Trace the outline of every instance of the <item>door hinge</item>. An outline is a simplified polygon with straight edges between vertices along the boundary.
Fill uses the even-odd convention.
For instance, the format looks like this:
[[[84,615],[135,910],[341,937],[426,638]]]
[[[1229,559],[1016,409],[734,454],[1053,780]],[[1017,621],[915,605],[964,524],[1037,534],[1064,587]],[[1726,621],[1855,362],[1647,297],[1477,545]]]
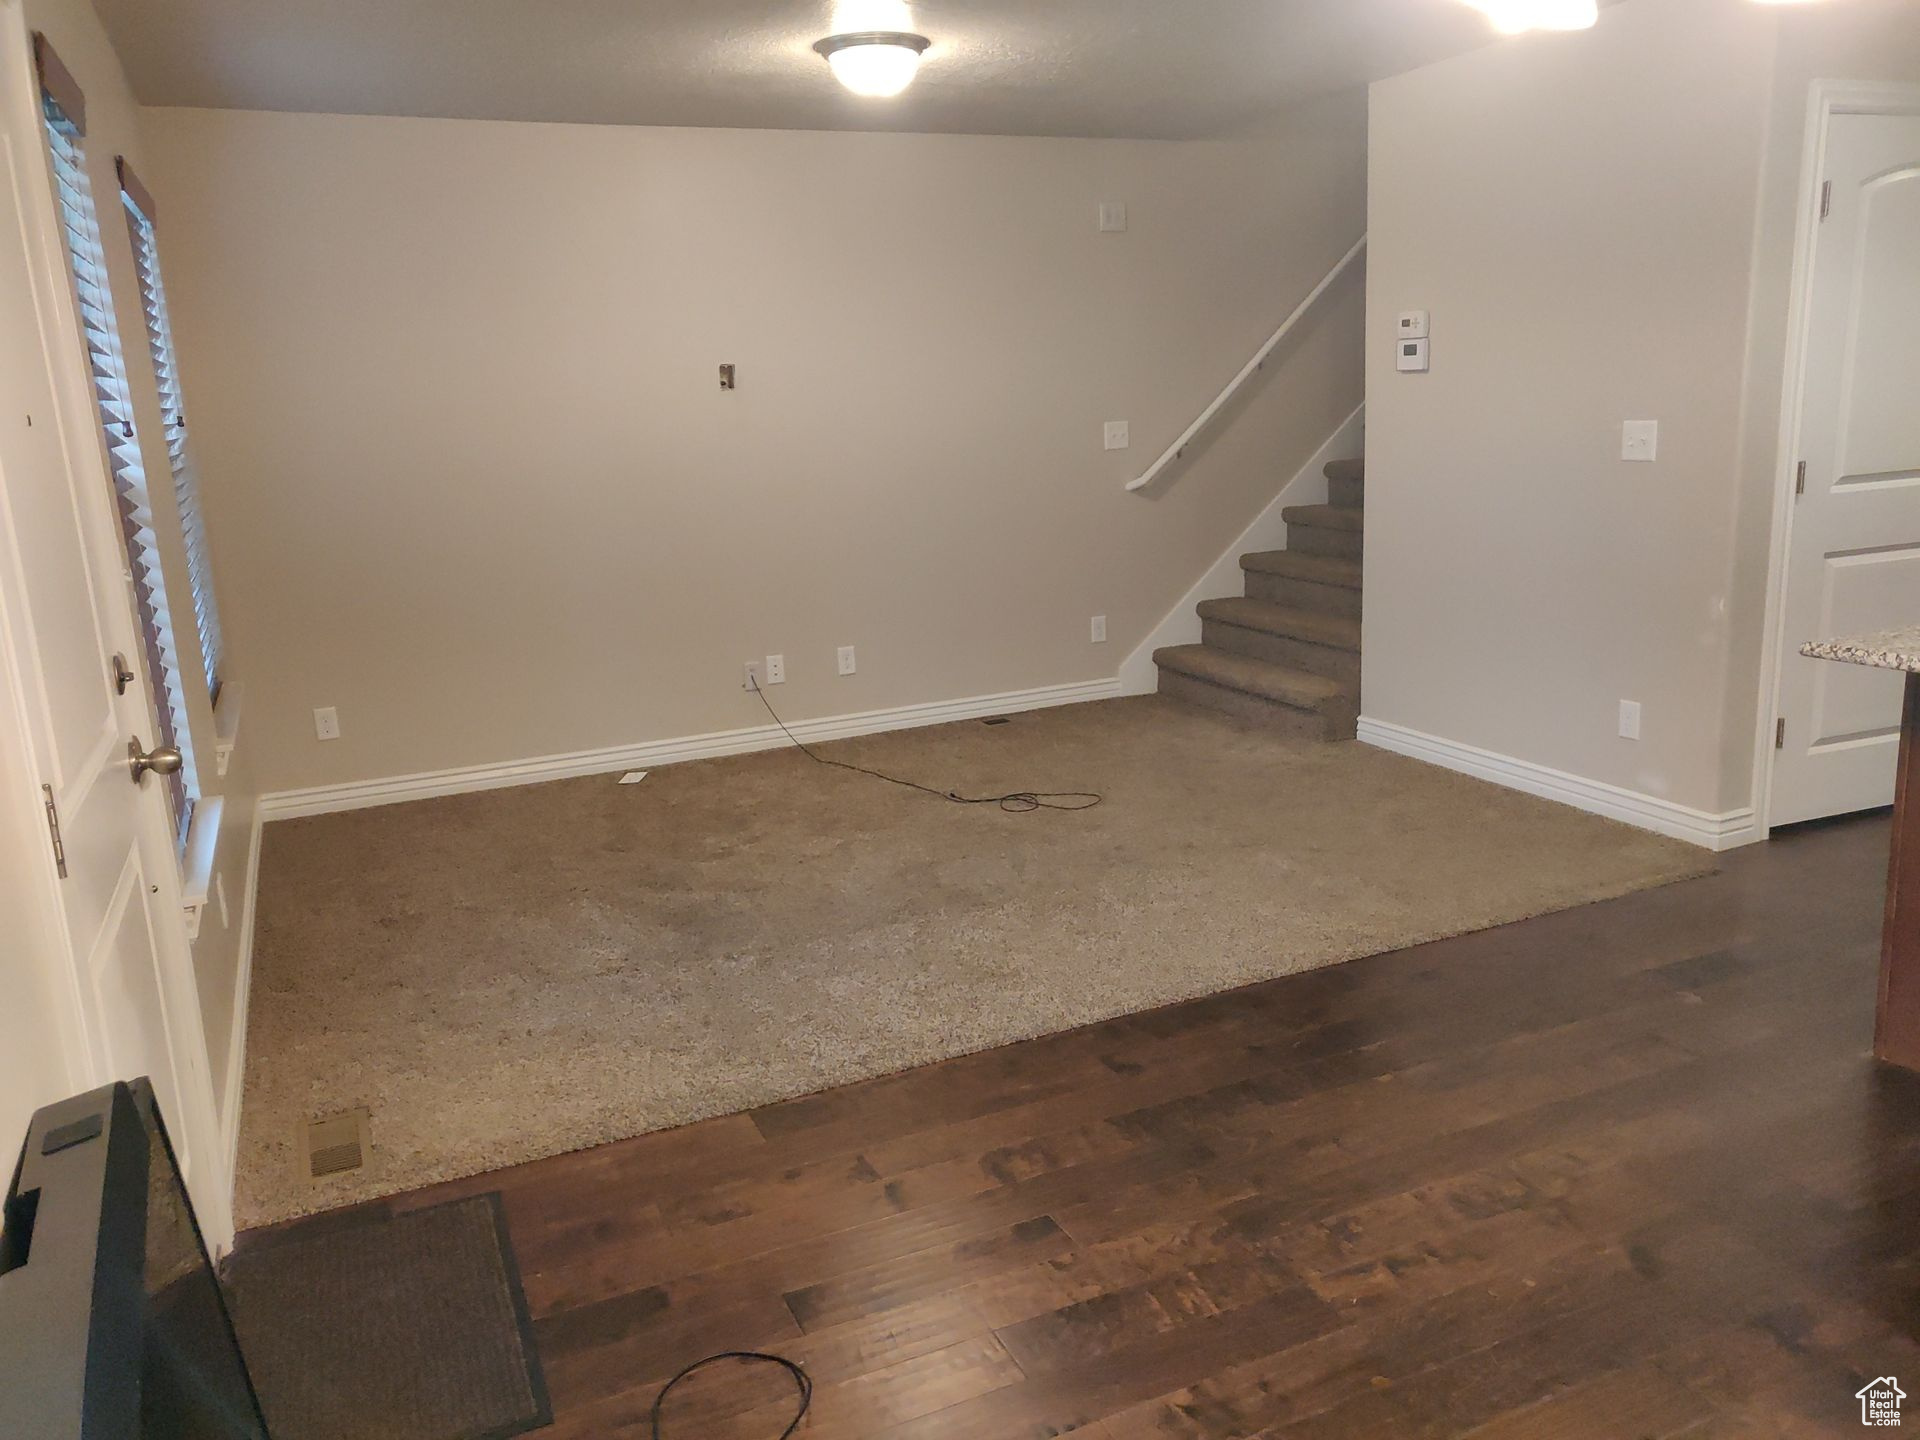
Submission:
[[[1832,181],[1826,181],[1822,184],[1820,208],[1820,218],[1823,222],[1830,217],[1832,202]]]
[[[1776,722],[1775,741],[1776,750],[1784,749],[1786,729],[1786,721],[1784,717],[1779,717]]]
[[[67,879],[68,872],[56,803],[51,786],[43,783],[44,806],[58,878]]]
[[[1803,460],[1798,462],[1796,471],[1795,492],[1796,497],[1804,495],[1807,472],[1807,463]]]

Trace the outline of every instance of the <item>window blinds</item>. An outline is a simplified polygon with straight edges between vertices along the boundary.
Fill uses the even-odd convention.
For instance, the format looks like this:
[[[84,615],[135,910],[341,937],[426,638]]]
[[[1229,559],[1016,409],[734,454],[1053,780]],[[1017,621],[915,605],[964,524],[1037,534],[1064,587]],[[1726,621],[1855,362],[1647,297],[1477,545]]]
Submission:
[[[148,342],[157,381],[172,481],[185,543],[189,586],[209,698],[218,699],[222,667],[222,634],[196,474],[191,462],[175,352],[157,246],[154,201],[122,158],[118,164]]]
[[[123,535],[138,624],[153,694],[158,745],[178,747],[186,761],[181,770],[166,778],[177,837],[184,842],[197,789],[185,700],[127,377],[107,280],[98,223],[84,156],[84,110],[71,77],[40,36],[35,38],[42,79],[45,125],[60,216],[74,284],[86,357]]]

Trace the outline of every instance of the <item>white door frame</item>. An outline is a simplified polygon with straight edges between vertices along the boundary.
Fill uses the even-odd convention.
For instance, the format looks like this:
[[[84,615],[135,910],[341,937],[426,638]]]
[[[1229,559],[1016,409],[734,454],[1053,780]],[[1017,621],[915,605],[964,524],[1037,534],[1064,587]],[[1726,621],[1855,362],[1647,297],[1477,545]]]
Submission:
[[[1920,85],[1883,82],[1820,80],[1811,85],[1796,206],[1797,211],[1766,593],[1753,779],[1757,839],[1770,835],[1775,761],[1775,728],[1779,711],[1786,584],[1805,393],[1807,340],[1812,320],[1812,266],[1822,178],[1833,118],[1838,115],[1920,115]]]

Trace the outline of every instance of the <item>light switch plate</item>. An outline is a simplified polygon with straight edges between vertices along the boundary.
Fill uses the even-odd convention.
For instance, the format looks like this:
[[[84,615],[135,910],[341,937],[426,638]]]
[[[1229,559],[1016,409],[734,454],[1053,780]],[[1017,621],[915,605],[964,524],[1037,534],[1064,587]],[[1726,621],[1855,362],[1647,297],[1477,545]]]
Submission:
[[[1128,229],[1127,205],[1123,202],[1101,202],[1098,208],[1098,230],[1103,233],[1122,233]]]
[[[1127,421],[1107,421],[1104,427],[1104,448],[1110,451],[1128,449],[1130,444],[1129,433],[1129,425]]]
[[[1658,421],[1623,421],[1622,432],[1621,461],[1637,463],[1652,463],[1657,459],[1658,437]]]
[[[1405,373],[1426,373],[1429,369],[1429,340],[1421,339],[1396,339],[1396,366],[1398,371]]]
[[[1423,339],[1428,338],[1430,333],[1430,312],[1423,310],[1401,312],[1398,318],[1397,336],[1402,340]]]

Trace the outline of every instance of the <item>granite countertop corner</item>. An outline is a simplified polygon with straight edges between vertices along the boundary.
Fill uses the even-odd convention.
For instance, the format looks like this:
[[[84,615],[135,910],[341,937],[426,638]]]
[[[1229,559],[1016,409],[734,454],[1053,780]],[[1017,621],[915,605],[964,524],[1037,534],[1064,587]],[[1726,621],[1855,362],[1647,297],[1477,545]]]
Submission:
[[[1865,635],[1810,642],[1801,647],[1800,653],[1809,657],[1920,674],[1920,623]]]

